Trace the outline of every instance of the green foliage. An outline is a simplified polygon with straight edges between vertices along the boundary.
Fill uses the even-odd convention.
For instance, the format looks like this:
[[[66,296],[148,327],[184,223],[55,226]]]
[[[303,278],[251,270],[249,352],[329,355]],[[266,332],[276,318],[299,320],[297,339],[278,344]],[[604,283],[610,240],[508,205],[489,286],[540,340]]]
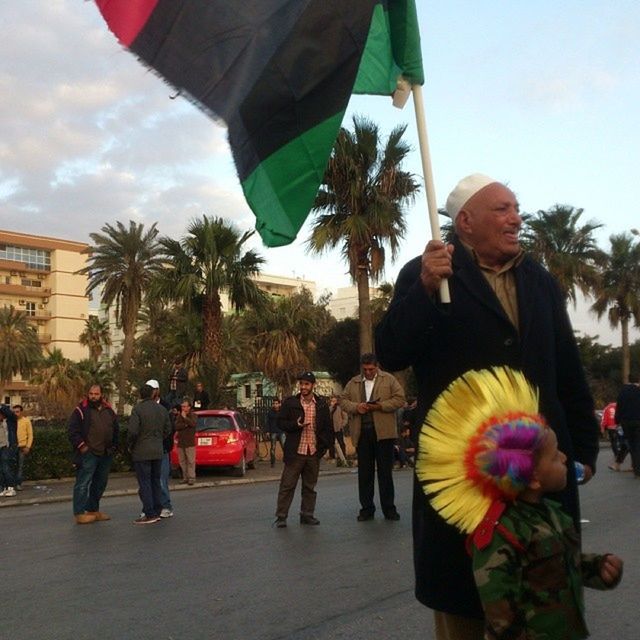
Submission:
[[[351,317],[337,322],[320,339],[317,346],[317,356],[323,368],[343,386],[347,383],[349,379],[359,372],[359,322]]]
[[[26,314],[11,306],[0,308],[0,382],[8,380],[16,374],[29,375],[38,364],[41,359],[41,351],[36,331],[28,322]]]
[[[75,472],[73,464],[73,452],[68,437],[66,426],[52,426],[48,427],[35,427],[34,432],[34,446],[25,460],[24,476],[26,480],[35,480],[56,479],[74,476]],[[128,471],[132,469],[130,454],[126,446],[127,438],[127,428],[121,426],[120,433],[120,445],[114,455],[111,472]]]

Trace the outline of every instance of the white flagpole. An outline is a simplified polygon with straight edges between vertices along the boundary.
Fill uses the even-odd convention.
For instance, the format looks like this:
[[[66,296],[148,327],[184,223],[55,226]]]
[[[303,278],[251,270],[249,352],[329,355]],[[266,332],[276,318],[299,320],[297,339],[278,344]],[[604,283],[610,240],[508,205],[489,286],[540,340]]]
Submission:
[[[412,85],[412,90],[422,165],[424,177],[429,219],[432,237],[435,240],[442,240],[438,216],[431,160],[429,150],[425,113],[421,85]],[[447,280],[443,279],[440,286],[440,301],[443,303],[451,303],[450,294]]]

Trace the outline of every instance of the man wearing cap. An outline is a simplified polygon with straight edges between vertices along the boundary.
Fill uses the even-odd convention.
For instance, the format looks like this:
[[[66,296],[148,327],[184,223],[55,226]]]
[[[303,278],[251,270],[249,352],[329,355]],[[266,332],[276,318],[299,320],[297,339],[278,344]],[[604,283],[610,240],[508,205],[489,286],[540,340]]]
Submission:
[[[110,520],[110,516],[100,511],[99,504],[107,484],[113,453],[118,444],[119,426],[116,414],[103,397],[100,385],[94,384],[89,389],[86,397],[75,408],[68,421],[68,436],[74,451],[74,465],[76,469],[76,478],[73,491],[73,513],[77,524],[88,524],[93,522]]]
[[[284,465],[278,493],[275,525],[279,528],[286,528],[288,514],[299,478],[302,477],[300,519],[300,523],[306,525],[318,525],[319,521],[314,515],[317,494],[315,488],[318,477],[320,460],[333,441],[333,428],[328,404],[324,399],[314,393],[315,375],[308,370],[298,376],[299,394],[284,399],[278,417],[279,426],[286,434],[284,449]]]
[[[132,460],[139,487],[139,494],[142,504],[142,515],[133,521],[135,525],[154,524],[160,520],[163,499],[161,484],[161,477],[162,459],[164,454],[163,440],[171,434],[172,427],[168,411],[153,398],[154,388],[150,385],[145,383],[140,390],[141,401],[132,409],[128,425],[128,434]]]
[[[562,294],[553,276],[520,249],[519,234],[522,222],[515,194],[506,186],[482,174],[474,174],[461,180],[447,199],[446,209],[453,221],[455,233],[452,244],[431,240],[422,255],[407,263],[399,274],[390,308],[376,330],[376,350],[382,365],[393,372],[412,365],[420,392],[416,414],[418,429],[435,398],[455,379],[468,370],[505,365],[521,370],[539,390],[541,410],[554,430],[571,471],[575,459],[584,465],[586,481],[594,474],[598,447],[598,429],[592,402]],[[483,639],[482,612],[463,538],[432,510],[420,486],[416,484],[413,505],[414,559],[417,599],[435,610],[436,639]],[[579,508],[575,474],[569,472],[566,490],[554,496],[579,527]],[[450,288],[451,304],[441,304],[437,296],[441,282],[446,279]]]

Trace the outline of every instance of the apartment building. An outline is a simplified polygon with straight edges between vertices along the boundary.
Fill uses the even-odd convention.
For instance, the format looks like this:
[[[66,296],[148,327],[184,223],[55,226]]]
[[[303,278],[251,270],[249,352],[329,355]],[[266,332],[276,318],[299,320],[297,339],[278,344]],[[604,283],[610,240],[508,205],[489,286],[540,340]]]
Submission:
[[[78,342],[78,337],[85,327],[89,312],[88,299],[85,293],[87,277],[75,273],[86,264],[87,244],[67,240],[0,230],[0,306],[7,307],[12,306],[25,313],[37,331],[39,340],[44,350],[60,349],[65,357],[77,361],[87,357],[87,349]],[[17,402],[28,390],[28,385],[18,377],[4,385],[2,396],[4,402]]]

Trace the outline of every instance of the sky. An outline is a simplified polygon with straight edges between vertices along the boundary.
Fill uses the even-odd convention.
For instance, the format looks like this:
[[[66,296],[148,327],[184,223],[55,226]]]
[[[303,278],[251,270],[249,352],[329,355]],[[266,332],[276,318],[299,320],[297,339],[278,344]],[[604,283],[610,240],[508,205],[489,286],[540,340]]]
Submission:
[[[573,0],[528,2],[524,0],[417,0],[426,82],[423,89],[437,202],[440,207],[459,178],[480,171],[508,184],[519,197],[522,212],[535,212],[560,203],[584,209],[582,220],[603,223],[597,237],[601,248],[608,249],[610,235],[640,226],[636,190],[639,181],[640,5],[636,0]],[[86,242],[105,224],[131,220],[158,227],[162,234],[181,238],[190,220],[205,214],[225,217],[243,230],[253,229],[253,215],[244,201],[222,126],[205,116],[125,51],[106,27],[93,1],[79,0],[1,0],[0,5],[0,61],[0,228]],[[274,249],[264,248],[256,233],[251,244],[266,258],[265,273],[316,280],[319,292],[351,284],[338,252],[320,257],[307,253],[308,224],[292,246]],[[355,113],[377,122],[384,137],[398,124],[407,124],[406,139],[414,146],[405,168],[421,177],[422,173],[412,101],[401,112],[385,97],[353,96],[344,123],[348,128]],[[393,281],[404,262],[421,253],[430,236],[424,192],[406,212],[409,231],[395,263],[388,263],[384,280]],[[617,347],[620,338],[604,324],[598,325],[581,307],[571,313],[577,328]]]

